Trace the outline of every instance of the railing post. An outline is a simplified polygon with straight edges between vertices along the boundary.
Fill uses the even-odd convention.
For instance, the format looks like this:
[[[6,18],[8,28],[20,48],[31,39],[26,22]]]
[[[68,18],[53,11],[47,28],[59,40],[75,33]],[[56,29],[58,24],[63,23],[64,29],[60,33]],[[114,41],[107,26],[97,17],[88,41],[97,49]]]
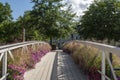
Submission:
[[[117,78],[114,70],[110,60],[108,54],[107,52],[106,57],[111,70],[114,80],[117,80]]]
[[[112,53],[109,53],[109,56],[111,64],[112,64],[113,60],[112,59]],[[109,74],[110,72],[110,78],[112,79],[113,78],[111,68]]]
[[[103,75],[105,75],[105,52],[104,51],[102,51],[102,63],[101,63],[101,71],[102,71],[102,74],[101,74],[101,80],[105,80],[105,77]],[[104,74],[102,75],[102,74]]]
[[[7,52],[5,52],[3,56],[2,67],[2,76],[5,76],[7,73]],[[6,80],[6,79],[7,78],[3,79]]]

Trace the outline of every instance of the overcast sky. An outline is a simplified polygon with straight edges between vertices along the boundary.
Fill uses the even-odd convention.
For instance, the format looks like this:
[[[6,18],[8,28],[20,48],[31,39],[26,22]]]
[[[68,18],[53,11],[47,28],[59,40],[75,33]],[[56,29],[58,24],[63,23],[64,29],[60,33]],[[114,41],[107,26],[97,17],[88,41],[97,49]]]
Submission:
[[[78,16],[83,15],[83,11],[84,11],[88,8],[86,7],[90,7],[89,6],[92,2],[94,0],[65,0],[69,3],[72,4],[73,11],[75,11],[76,12]]]

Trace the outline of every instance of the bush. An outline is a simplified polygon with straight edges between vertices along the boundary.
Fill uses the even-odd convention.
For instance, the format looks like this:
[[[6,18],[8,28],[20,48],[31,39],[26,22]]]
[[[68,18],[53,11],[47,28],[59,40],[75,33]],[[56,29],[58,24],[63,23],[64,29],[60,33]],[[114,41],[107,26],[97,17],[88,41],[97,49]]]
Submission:
[[[72,42],[68,42],[64,44],[63,49],[64,52],[70,53],[70,54],[73,58],[75,62],[76,63],[77,63],[79,67],[83,70],[83,72],[89,76],[89,80],[101,80],[101,74],[98,73],[98,70],[101,70],[101,52],[97,49],[93,47],[89,46],[86,46],[80,43],[78,42],[80,41],[70,41]],[[113,55],[113,62],[112,64],[114,68],[118,68],[120,67],[119,63],[120,65],[120,57],[115,55]],[[106,75],[109,77],[111,77],[110,72],[110,65],[109,67],[107,60],[106,62]],[[120,80],[120,71],[115,71],[115,73],[117,76],[118,80]]]
[[[82,44],[77,41],[71,41],[73,42],[65,43],[64,46],[63,51],[71,53],[71,55],[73,58],[76,64],[77,63],[79,66],[83,71],[83,72],[89,76],[89,80],[101,80],[100,76],[101,78],[101,76],[98,72],[99,69],[100,71],[101,65],[100,67],[101,61],[101,56],[100,58],[101,54],[97,54],[100,53],[97,49],[89,46],[86,46]]]

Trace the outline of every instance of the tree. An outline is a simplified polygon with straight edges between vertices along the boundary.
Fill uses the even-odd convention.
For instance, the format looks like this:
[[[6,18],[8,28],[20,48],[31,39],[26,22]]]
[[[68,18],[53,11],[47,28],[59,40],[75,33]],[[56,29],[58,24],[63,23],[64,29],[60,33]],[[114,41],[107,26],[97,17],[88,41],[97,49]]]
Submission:
[[[12,14],[11,16],[12,11],[9,4],[7,3],[4,4],[0,2],[0,23],[6,20],[12,20]]]
[[[36,28],[37,23],[36,23],[34,18],[32,14],[31,16],[31,12],[33,11],[26,11],[23,16],[20,16],[17,21],[17,26],[18,24],[20,34],[22,41],[23,41],[27,40],[25,41],[32,40],[41,40],[45,37],[42,35],[41,34],[38,29],[39,28]],[[24,30],[25,30],[25,31],[24,32]]]
[[[118,32],[116,33],[120,33],[117,31],[120,29],[119,24],[118,22],[120,18],[119,13],[118,7],[119,9],[120,7],[118,6],[118,2],[117,2],[114,0],[103,0],[101,1],[93,1],[95,2],[91,4],[87,11],[85,11],[85,13],[82,17],[80,23],[81,23],[80,26],[79,33],[82,37],[86,39],[90,39],[95,38],[93,39],[101,40],[108,39],[108,42],[112,40],[112,39],[117,40],[119,40],[117,36],[119,35],[115,33]]]
[[[12,35],[13,32],[11,30],[14,28],[10,25],[14,24],[10,22],[12,22],[12,14],[11,16],[12,11],[9,4],[7,3],[4,4],[0,2],[0,34],[1,38],[0,36],[0,42],[7,42],[8,41],[9,42],[11,38],[9,37],[12,36]],[[10,34],[11,32],[11,34],[10,36],[9,32]]]
[[[60,31],[59,35],[60,33],[60,37],[64,37],[69,35],[74,32],[74,29],[76,25],[76,21],[75,20],[76,14],[71,11],[72,10],[71,5],[67,7],[66,10],[61,10],[59,20],[58,18],[57,24],[58,22],[57,26],[59,27],[59,33]]]
[[[72,22],[75,15],[76,14],[74,14],[70,12],[71,8],[66,9],[68,10],[63,10],[60,8],[64,6],[65,5],[60,2],[63,0],[33,0],[33,1],[35,4],[33,10],[31,11],[31,15],[33,20],[32,24],[33,22],[34,28],[35,26],[38,31],[39,29],[39,32],[45,36],[50,38],[51,44],[52,42],[52,38],[58,38],[62,36],[60,35],[64,35],[67,33],[65,32],[70,32],[70,28],[73,28],[69,26],[71,25],[70,24],[74,22]]]

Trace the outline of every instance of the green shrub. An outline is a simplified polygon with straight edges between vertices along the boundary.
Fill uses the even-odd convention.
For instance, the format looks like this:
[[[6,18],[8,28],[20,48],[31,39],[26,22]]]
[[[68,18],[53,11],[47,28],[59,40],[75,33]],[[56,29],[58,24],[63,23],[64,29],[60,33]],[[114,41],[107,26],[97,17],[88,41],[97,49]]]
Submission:
[[[71,53],[72,56],[75,62],[76,63],[77,63],[79,67],[83,70],[83,72],[89,76],[89,80],[100,80],[101,78],[100,79],[101,76],[98,72],[98,70],[102,69],[101,68],[100,64],[101,66],[101,54],[98,49],[94,48],[90,46],[86,46],[82,44],[77,41],[71,41],[73,42],[65,43],[64,46],[63,50],[64,49],[63,51]]]
[[[83,72],[89,76],[89,80],[101,80],[101,74],[98,73],[98,70],[102,71],[101,70],[101,54],[100,50],[97,49],[93,47],[84,45],[78,41],[73,41],[65,43],[63,47],[63,51],[68,52],[66,53],[70,53],[73,58],[73,59],[78,66],[83,70]],[[115,55],[113,55],[113,62],[112,64],[114,68],[120,68],[120,57]],[[106,62],[106,75],[109,77],[111,77],[110,72],[110,67],[107,61]],[[119,80],[120,77],[120,71],[115,71],[116,74]]]

